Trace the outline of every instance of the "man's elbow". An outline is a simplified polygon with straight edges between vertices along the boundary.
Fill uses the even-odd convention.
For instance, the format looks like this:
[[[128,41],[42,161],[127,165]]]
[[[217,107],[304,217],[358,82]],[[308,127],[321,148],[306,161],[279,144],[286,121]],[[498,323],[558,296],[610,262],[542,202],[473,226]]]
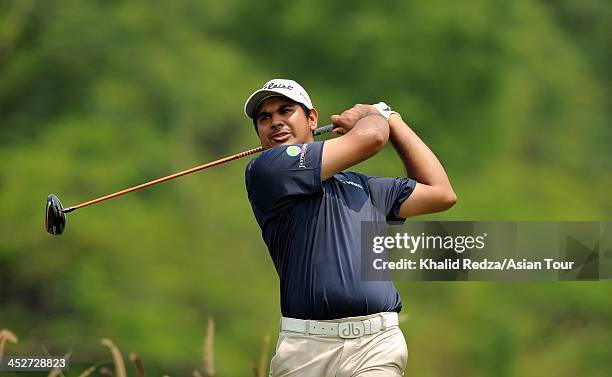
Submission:
[[[363,141],[363,145],[365,145],[371,155],[378,153],[379,151],[383,149],[387,142],[389,137],[389,131],[383,127],[370,127],[364,130],[363,129],[361,136]]]
[[[455,192],[451,189],[449,189],[443,194],[440,200],[441,210],[442,211],[448,210],[449,209],[456,204],[458,198]]]
[[[382,130],[378,129],[371,138],[371,148],[376,152],[378,152],[383,149],[387,142],[389,136],[388,131]]]
[[[384,119],[385,118],[378,119],[378,117],[368,117],[368,122],[364,124],[360,124],[363,120],[360,121],[353,130],[358,141],[367,151],[368,156],[375,154],[384,148],[389,138],[389,130],[388,125]]]

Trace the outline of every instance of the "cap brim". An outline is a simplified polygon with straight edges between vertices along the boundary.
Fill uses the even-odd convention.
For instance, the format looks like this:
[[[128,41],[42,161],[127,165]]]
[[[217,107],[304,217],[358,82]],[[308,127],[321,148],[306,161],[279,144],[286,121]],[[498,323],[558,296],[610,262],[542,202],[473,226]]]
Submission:
[[[269,97],[280,96],[285,97],[291,99],[291,97],[287,96],[285,93],[278,91],[266,89],[260,89],[252,94],[247,100],[245,104],[244,111],[246,115],[250,118],[254,118],[257,107],[260,103],[260,102]]]

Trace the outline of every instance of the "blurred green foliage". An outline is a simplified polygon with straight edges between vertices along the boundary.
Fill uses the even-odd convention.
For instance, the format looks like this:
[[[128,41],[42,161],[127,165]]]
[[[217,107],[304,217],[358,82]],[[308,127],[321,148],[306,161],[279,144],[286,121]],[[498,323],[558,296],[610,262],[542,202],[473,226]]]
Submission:
[[[242,2],[238,1],[2,0],[0,6],[0,326],[12,329],[25,344],[45,344],[58,355],[72,349],[85,365],[108,357],[97,339],[111,337],[123,351],[139,351],[149,375],[186,375],[200,366],[202,341],[208,316],[217,318],[216,361],[218,376],[250,375],[249,360],[256,360],[263,335],[277,333],[279,314],[277,279],[243,189],[246,159],[101,204],[68,216],[66,233],[57,239],[42,230],[44,199],[53,191],[69,206],[257,145],[250,121],[242,114],[242,104],[250,92],[272,77],[295,78],[307,88],[325,124],[329,116],[355,104],[385,100],[399,111],[444,163],[460,201],[452,210],[426,218],[465,220],[609,220],[612,213],[612,131],[611,124],[612,6],[605,0],[551,0],[441,2],[293,1]],[[409,320],[402,324],[411,350],[407,376],[611,376],[612,311],[610,282],[490,283],[397,282]],[[402,176],[401,164],[390,147],[355,169],[370,175]]]

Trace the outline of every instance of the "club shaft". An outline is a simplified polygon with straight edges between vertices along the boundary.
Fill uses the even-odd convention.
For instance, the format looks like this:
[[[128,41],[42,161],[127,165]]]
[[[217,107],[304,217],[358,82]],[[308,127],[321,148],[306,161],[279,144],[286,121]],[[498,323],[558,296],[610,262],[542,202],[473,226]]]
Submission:
[[[265,149],[261,147],[251,149],[195,167],[144,183],[139,185],[122,190],[117,192],[70,207],[64,208],[61,212],[68,213],[75,210],[126,194],[138,190],[158,184],[176,178],[215,166],[238,159],[261,152]],[[313,134],[316,136],[329,132],[333,129],[334,125],[330,124],[316,129]]]

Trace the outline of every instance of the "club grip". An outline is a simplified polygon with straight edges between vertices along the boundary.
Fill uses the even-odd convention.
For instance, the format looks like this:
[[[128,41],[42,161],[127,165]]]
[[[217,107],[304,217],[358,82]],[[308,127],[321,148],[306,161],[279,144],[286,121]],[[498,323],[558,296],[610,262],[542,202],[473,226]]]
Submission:
[[[332,131],[336,127],[334,124],[330,124],[325,126],[319,127],[318,128],[314,130],[314,136],[316,136],[324,134]]]

